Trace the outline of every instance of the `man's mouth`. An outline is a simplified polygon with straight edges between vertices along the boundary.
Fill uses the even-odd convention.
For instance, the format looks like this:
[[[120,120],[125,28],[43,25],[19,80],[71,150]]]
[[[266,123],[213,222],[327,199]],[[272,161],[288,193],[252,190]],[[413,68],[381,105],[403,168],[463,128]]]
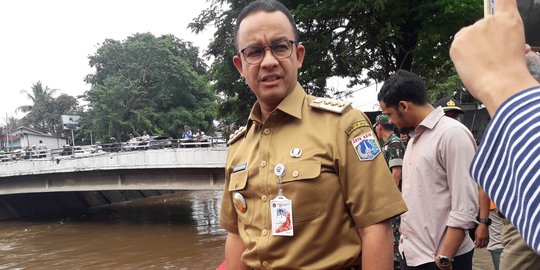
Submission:
[[[261,80],[263,82],[273,82],[278,80],[282,78],[278,75],[266,75],[268,76],[264,76]]]

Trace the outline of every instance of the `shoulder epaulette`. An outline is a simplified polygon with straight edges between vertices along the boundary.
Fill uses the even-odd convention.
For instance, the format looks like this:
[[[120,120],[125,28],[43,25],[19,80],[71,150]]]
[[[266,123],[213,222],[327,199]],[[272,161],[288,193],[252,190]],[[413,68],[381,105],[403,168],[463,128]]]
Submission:
[[[230,145],[240,138],[246,131],[246,126],[242,126],[240,127],[234,131],[234,133],[229,136],[229,140],[228,140],[227,144]]]
[[[329,111],[340,114],[344,112],[347,108],[351,106],[351,102],[347,101],[342,101],[333,99],[317,97],[312,100],[309,104],[309,106],[320,109]]]

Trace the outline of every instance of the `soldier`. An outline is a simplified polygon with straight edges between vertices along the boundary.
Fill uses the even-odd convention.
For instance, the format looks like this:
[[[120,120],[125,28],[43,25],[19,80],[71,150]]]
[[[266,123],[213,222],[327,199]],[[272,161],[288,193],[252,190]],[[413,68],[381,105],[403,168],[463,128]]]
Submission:
[[[403,163],[403,159],[405,148],[404,144],[400,139],[394,132],[395,126],[391,124],[388,116],[383,114],[376,116],[376,122],[374,126],[375,131],[377,136],[382,143],[382,150],[386,161],[395,182],[398,187],[400,186],[401,176],[401,170]]]
[[[376,117],[376,121],[374,128],[377,136],[382,143],[382,149],[384,156],[393,178],[397,186],[401,191],[401,181],[403,160],[405,149],[405,145],[401,140],[394,132],[395,126],[390,123],[390,119],[387,115],[381,114]],[[400,264],[399,242],[400,236],[399,232],[400,216],[397,216],[392,219],[392,226],[394,238],[394,270],[401,269]]]
[[[464,113],[460,106],[461,105],[459,101],[453,98],[449,97],[444,97],[440,99],[439,99],[435,105],[435,107],[442,107],[445,114],[447,116],[456,120],[461,121],[461,117]]]
[[[235,132],[229,140],[229,150],[226,166],[226,178],[219,224],[228,231],[225,247],[226,266],[230,269],[359,269],[361,261],[362,269],[392,269],[392,235],[389,219],[406,211],[406,207],[388,171],[378,143],[366,116],[346,102],[307,95],[296,79],[302,64],[306,48],[299,42],[295,23],[289,11],[278,1],[254,1],[244,8],[236,20],[235,43],[238,54],[233,57],[233,63],[257,98],[246,125]]]

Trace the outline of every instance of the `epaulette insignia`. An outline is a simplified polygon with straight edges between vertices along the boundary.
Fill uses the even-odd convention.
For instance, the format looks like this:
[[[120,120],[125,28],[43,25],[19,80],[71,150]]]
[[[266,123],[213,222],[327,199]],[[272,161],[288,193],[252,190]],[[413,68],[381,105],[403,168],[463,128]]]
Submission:
[[[351,102],[347,101],[343,101],[325,98],[323,98],[317,97],[310,102],[309,106],[316,108],[325,110],[340,114],[344,112],[351,104]]]
[[[241,126],[241,127],[234,131],[234,133],[229,136],[229,140],[228,140],[227,144],[230,145],[240,138],[245,132],[246,130],[246,126]]]

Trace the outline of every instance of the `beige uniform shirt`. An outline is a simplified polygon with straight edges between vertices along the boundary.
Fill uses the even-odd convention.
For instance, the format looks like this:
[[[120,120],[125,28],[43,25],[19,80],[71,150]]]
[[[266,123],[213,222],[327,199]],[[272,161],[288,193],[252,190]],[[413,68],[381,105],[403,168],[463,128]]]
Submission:
[[[368,119],[359,111],[348,107],[341,113],[318,108],[321,103],[314,97],[308,96],[299,84],[269,116],[265,122],[261,121],[260,110],[257,102],[253,108],[246,129],[234,138],[230,144],[226,168],[226,180],[222,203],[220,222],[222,227],[233,233],[239,233],[246,247],[242,257],[244,263],[255,269],[338,269],[360,264],[361,243],[357,229],[380,222],[406,211],[406,206],[391,176],[376,140],[359,140],[359,138],[375,138]],[[275,164],[284,164],[286,168],[282,181],[284,196],[292,201],[294,236],[272,236],[271,229],[270,201],[278,194],[278,179],[274,172]],[[233,194],[239,192],[246,201],[247,210],[243,213],[233,205]],[[291,150],[297,148],[302,150],[300,157],[292,157]]]

